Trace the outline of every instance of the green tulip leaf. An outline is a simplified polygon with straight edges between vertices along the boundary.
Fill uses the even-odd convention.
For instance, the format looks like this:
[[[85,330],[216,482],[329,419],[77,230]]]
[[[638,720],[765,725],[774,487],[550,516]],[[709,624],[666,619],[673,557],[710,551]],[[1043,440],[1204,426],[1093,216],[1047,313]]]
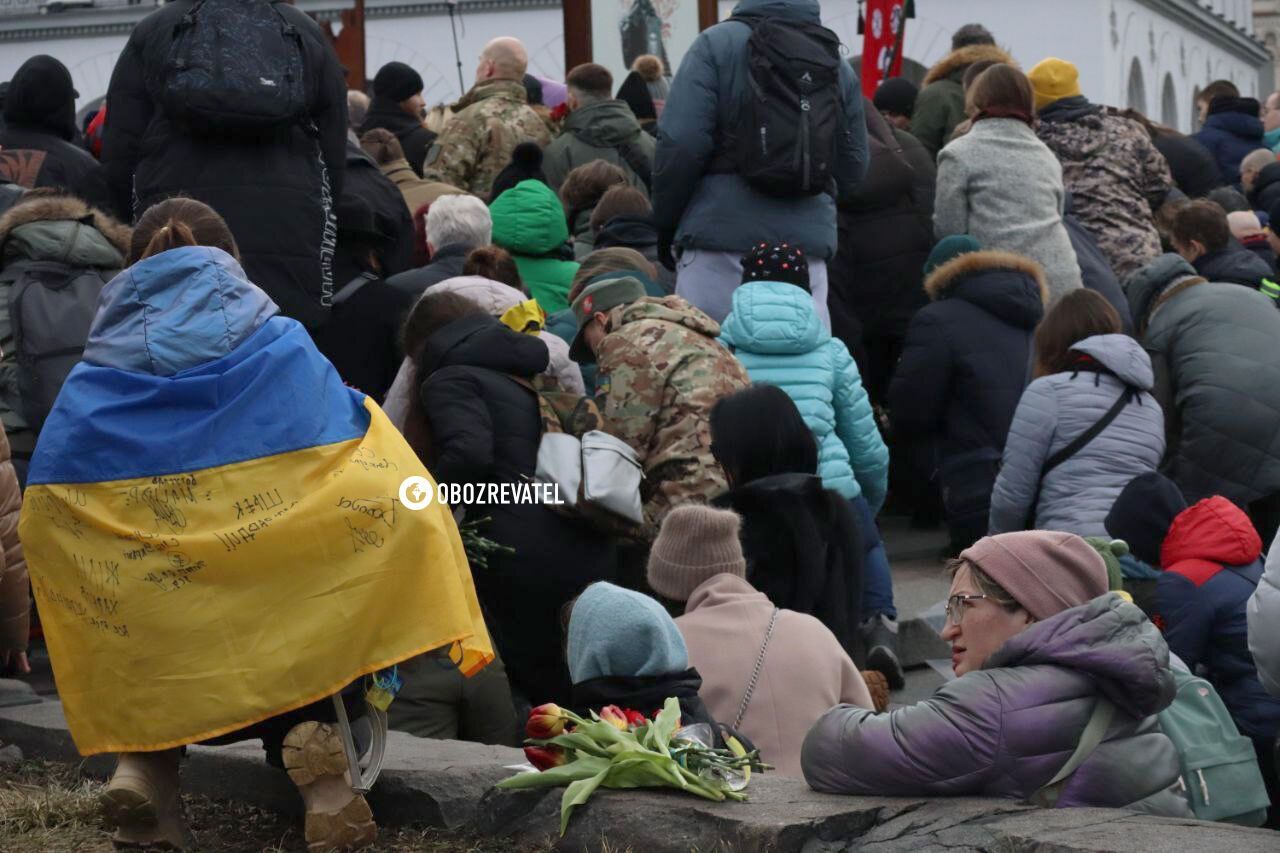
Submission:
[[[567,825],[573,811],[576,806],[586,803],[597,788],[603,783],[611,768],[606,767],[591,777],[577,780],[570,784],[566,789],[562,798],[560,833],[562,837],[567,830]]]

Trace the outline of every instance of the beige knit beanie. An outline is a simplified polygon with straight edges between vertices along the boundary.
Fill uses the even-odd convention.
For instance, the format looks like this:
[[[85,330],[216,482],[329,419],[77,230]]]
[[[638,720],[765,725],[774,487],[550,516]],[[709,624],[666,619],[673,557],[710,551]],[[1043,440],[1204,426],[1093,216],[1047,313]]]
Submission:
[[[697,504],[685,504],[672,509],[666,516],[649,555],[647,575],[649,585],[660,595],[674,601],[686,601],[697,587],[715,575],[725,573],[745,577],[746,566],[739,538],[740,519],[736,513]]]

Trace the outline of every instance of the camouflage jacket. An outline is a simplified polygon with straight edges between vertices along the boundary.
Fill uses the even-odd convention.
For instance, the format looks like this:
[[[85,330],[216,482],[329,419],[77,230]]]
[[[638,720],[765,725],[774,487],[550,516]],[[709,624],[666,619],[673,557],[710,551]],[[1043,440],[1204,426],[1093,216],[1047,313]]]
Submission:
[[[711,453],[710,410],[718,399],[750,385],[748,374],[735,357],[717,341],[719,324],[680,297],[643,298],[609,312],[609,332],[598,347],[596,392],[607,431],[627,442],[636,452],[646,475],[642,489],[645,500],[646,533],[651,539],[670,507],[687,502],[706,502],[728,488],[724,476]]]
[[[552,140],[547,125],[535,111],[527,105],[525,91],[521,83],[507,80],[492,80],[477,84],[453,107],[454,115],[440,133],[426,158],[423,178],[429,181],[440,181],[487,199],[495,178],[509,163],[514,150],[521,141],[533,141],[544,147]]]
[[[1169,166],[1141,125],[1090,103],[1081,96],[1059,100],[1041,113],[1036,134],[1054,153],[1062,164],[1064,185],[1071,197],[1071,210],[1095,239],[1122,281],[1162,253],[1153,213],[1159,208],[1174,185]]]

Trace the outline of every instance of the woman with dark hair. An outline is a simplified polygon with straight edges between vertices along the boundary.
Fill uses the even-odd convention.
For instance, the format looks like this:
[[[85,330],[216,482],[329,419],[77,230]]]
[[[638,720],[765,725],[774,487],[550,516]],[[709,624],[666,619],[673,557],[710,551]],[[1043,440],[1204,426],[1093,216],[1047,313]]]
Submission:
[[[715,503],[735,511],[743,518],[741,535],[749,582],[779,607],[813,615],[823,622],[852,655],[863,608],[862,595],[864,564],[872,562],[870,550],[877,550],[887,577],[887,561],[877,537],[866,541],[851,503],[835,491],[825,488],[818,472],[818,446],[811,431],[788,393],[773,385],[756,384],[719,400],[711,411],[712,454],[725,472],[730,491]],[[886,671],[874,661],[868,660],[867,667]]]
[[[1065,295],[1038,326],[1034,340],[1036,379],[1026,388],[1015,412],[991,500],[990,531],[996,533],[1031,528],[1072,532],[1082,536],[1107,536],[1105,518],[1126,484],[1139,475],[1157,470],[1165,447],[1163,411],[1150,393],[1154,379],[1150,357],[1134,339],[1120,333],[1120,319],[1110,304],[1095,291],[1081,290]]]
[[[1081,272],[1063,221],[1066,200],[1061,167],[1056,157],[1037,137],[1034,128],[1034,94],[1025,74],[1010,65],[996,64],[981,73],[966,93],[967,109],[973,127],[965,135],[951,142],[939,153],[934,218],[936,237],[968,234],[988,249],[1019,253],[1036,261],[1045,269],[1051,303],[1067,292],[1082,287]]]
[[[513,331],[471,300],[455,293],[430,291],[416,305],[405,326],[406,355],[414,362],[419,389],[406,422],[406,433],[438,482],[459,486],[490,484],[517,486],[533,482],[542,430],[539,400],[530,382],[550,364],[547,346],[537,337]],[[567,705],[572,697],[568,670],[559,647],[559,610],[590,583],[615,577],[616,552],[612,541],[583,522],[559,514],[542,504],[486,501],[482,495],[477,501],[453,505],[471,520],[489,519],[479,532],[512,552],[490,554],[487,566],[472,571],[486,621],[515,692],[535,705],[552,700]]]

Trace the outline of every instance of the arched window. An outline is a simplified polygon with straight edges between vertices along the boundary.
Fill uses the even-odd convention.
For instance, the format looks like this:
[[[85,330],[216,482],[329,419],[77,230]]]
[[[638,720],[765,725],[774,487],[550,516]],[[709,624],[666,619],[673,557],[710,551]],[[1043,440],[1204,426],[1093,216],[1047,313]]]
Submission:
[[[1163,82],[1161,100],[1161,122],[1165,125],[1175,129],[1179,128],[1178,122],[1179,120],[1176,93],[1172,75],[1166,72]]]
[[[1143,72],[1136,56],[1132,61],[1130,66],[1127,89],[1127,106],[1147,115],[1147,105]]]

